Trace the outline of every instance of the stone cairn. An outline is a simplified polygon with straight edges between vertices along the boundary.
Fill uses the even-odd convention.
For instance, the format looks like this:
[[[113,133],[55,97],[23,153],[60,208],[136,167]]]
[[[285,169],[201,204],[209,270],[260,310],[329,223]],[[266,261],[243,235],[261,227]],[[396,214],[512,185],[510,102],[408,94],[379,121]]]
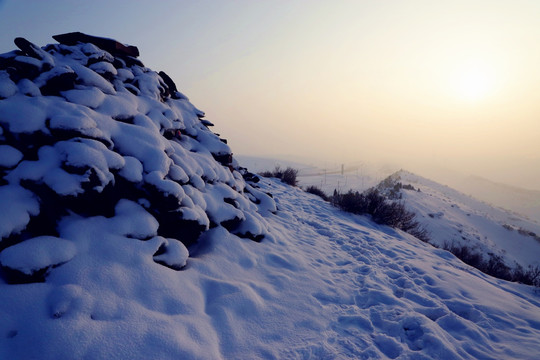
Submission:
[[[155,262],[178,271],[186,262],[174,260],[174,248],[195,246],[204,232],[219,226],[238,236],[261,242],[267,233],[264,216],[277,210],[272,197],[257,188],[258,177],[238,166],[226,141],[208,129],[213,124],[180,93],[172,79],[163,72],[156,73],[142,65],[137,47],[121,44],[115,40],[87,35],[78,32],[52,36],[58,43],[40,47],[23,38],[15,38],[16,50],[0,55],[0,210],[6,212],[0,222],[0,276],[8,283],[43,282],[54,269],[69,260],[52,256],[50,261],[39,261],[34,265],[17,266],[7,255],[2,257],[2,252],[27,244],[39,244],[40,239],[62,239],[61,223],[67,216],[115,218],[120,201],[134,202],[158,222],[157,232],[143,235],[125,234],[134,241],[144,241],[157,236],[165,239],[154,254]]]

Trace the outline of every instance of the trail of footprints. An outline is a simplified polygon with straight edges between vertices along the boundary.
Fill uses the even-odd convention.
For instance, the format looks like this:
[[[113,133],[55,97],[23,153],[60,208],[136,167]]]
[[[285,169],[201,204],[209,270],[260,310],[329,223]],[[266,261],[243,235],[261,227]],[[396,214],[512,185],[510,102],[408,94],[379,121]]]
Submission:
[[[324,340],[319,344],[296,349],[295,356],[301,358],[324,358],[328,354],[340,354],[340,358],[362,359],[401,358],[430,359],[423,354],[439,354],[446,359],[491,358],[488,354],[497,353],[487,344],[499,341],[496,336],[483,329],[488,323],[484,313],[473,306],[466,291],[461,291],[461,297],[450,293],[444,287],[445,270],[435,265],[433,276],[413,264],[419,259],[411,248],[398,243],[390,236],[363,231],[346,223],[326,223],[320,216],[320,209],[315,210],[305,206],[298,214],[298,220],[309,226],[314,233],[328,238],[328,249],[313,249],[312,266],[323,275],[328,286],[325,290],[316,290],[312,295],[331,314],[332,324],[323,334]],[[464,339],[478,339],[478,348],[449,346]],[[434,254],[444,259],[449,255],[441,252]],[[301,239],[305,243],[309,243],[310,239]]]
[[[327,292],[316,291],[313,295],[323,307],[330,307],[336,316],[323,347],[341,349],[347,349],[347,354],[343,354],[344,358],[387,358],[394,359],[430,347],[430,352],[444,353],[448,359],[470,357],[474,349],[462,350],[451,349],[439,339],[445,332],[458,340],[465,337],[481,339],[490,336],[485,331],[471,330],[470,321],[479,324],[486,321],[484,315],[467,302],[467,294],[463,293],[463,299],[452,300],[436,279],[427,274],[424,270],[407,264],[414,255],[411,251],[406,250],[397,252],[375,245],[378,240],[366,236],[362,238],[334,239],[334,251],[328,259],[333,260],[329,274],[332,278]]]

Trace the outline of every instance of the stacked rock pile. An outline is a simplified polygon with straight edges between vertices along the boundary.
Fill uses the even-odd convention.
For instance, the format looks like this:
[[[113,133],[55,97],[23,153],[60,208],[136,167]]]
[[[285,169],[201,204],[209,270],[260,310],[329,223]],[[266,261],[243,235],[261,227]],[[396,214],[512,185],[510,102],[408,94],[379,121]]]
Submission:
[[[0,55],[0,261],[3,280],[12,283],[40,282],[62,265],[111,236],[149,244],[146,251],[156,263],[178,270],[186,264],[187,247],[196,243],[203,232],[219,226],[236,235],[258,241],[264,238],[266,231],[263,215],[276,210],[275,203],[269,195],[258,190],[255,183],[258,179],[237,165],[227,144],[209,129],[211,122],[180,93],[169,75],[146,68],[138,58],[138,49],[113,40],[76,33],[53,36],[59,42],[41,48],[22,38],[14,39],[18,50]]]

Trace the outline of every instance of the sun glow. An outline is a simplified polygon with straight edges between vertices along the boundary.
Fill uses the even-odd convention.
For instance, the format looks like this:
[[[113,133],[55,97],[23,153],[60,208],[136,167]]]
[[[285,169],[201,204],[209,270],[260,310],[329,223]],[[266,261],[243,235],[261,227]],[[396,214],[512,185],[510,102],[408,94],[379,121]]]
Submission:
[[[495,80],[495,74],[486,64],[480,63],[474,63],[462,66],[459,70],[455,72],[454,80],[455,82],[455,90],[462,99],[469,101],[480,101],[490,96],[494,92]]]

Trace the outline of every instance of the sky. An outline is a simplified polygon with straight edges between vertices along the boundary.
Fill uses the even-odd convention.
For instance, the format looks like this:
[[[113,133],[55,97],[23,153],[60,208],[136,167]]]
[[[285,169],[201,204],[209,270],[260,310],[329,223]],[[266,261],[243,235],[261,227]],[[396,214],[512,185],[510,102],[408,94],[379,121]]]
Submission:
[[[13,38],[21,36],[40,46],[55,42],[51,35],[74,31],[113,38],[139,48],[142,61],[151,69],[168,73],[182,92],[216,124],[215,131],[228,140],[234,154],[300,159],[311,162],[341,164],[378,161],[391,162],[424,175],[453,171],[485,178],[540,191],[540,2],[531,0],[423,1],[276,0],[272,1],[142,1],[0,0],[0,53],[14,50]]]

